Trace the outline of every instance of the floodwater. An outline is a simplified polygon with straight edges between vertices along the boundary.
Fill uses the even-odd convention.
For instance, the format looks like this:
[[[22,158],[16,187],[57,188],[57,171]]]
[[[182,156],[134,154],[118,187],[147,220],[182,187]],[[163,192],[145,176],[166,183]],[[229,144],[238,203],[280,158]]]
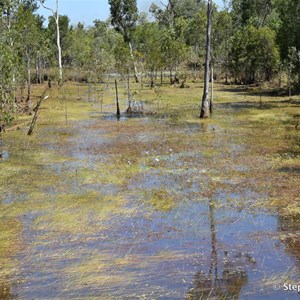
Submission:
[[[67,127],[44,122],[39,126],[34,137],[27,137],[24,132],[7,133],[3,138],[3,156],[0,162],[1,181],[0,228],[0,299],[270,299],[299,299],[297,291],[285,291],[284,284],[300,284],[300,221],[282,216],[279,210],[265,206],[271,197],[273,184],[287,175],[272,165],[275,143],[283,137],[269,134],[274,132],[267,126],[263,128],[238,119],[238,114],[234,108],[218,106],[219,112],[210,123],[197,120],[190,122],[174,117],[147,116],[139,118],[116,118],[97,113],[97,106],[80,120],[69,122]],[[296,183],[300,173],[292,172]],[[292,137],[285,135],[288,142],[293,143]]]

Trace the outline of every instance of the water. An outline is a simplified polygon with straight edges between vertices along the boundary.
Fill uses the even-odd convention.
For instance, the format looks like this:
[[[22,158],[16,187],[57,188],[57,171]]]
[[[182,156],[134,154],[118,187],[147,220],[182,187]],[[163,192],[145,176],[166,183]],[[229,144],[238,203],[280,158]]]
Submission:
[[[283,283],[299,284],[299,223],[284,218],[276,211],[260,205],[270,197],[269,178],[278,178],[277,170],[270,167],[268,160],[253,142],[267,137],[250,135],[249,131],[237,130],[237,124],[232,122],[226,130],[221,125],[190,124],[167,119],[142,118],[124,119],[120,122],[113,118],[99,116],[75,122],[64,129],[53,126],[40,127],[35,140],[28,140],[20,134],[5,137],[5,159],[0,162],[3,172],[1,204],[0,275],[0,299],[80,299],[85,298],[110,299],[299,299],[297,291],[283,291]]]

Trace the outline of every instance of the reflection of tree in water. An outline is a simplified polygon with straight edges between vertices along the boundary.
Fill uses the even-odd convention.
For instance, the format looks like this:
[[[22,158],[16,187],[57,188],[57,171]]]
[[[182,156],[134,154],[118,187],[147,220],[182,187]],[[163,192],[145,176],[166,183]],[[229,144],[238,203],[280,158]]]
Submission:
[[[219,268],[218,254],[214,212],[214,205],[211,199],[209,205],[210,230],[211,234],[211,249],[210,266],[208,275],[201,271],[196,273],[194,280],[194,287],[190,289],[188,297],[190,299],[235,299],[239,298],[239,295],[242,288],[247,282],[248,277],[244,266],[244,262],[238,259],[238,257],[230,258],[228,252],[224,251],[221,267],[222,272],[220,273]],[[249,257],[241,257],[243,259],[252,259]]]
[[[300,219],[298,218],[289,218],[278,215],[278,232],[280,233],[281,237],[281,241],[284,242],[285,246],[285,251],[292,257],[297,259],[297,264],[300,269],[300,241],[299,237],[300,227]]]

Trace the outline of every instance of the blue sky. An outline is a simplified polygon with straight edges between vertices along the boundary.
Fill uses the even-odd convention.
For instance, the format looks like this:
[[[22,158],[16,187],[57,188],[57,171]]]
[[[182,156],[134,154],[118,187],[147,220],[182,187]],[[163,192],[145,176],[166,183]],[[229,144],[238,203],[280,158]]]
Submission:
[[[79,21],[84,23],[86,25],[92,25],[94,19],[106,20],[109,16],[109,9],[108,0],[59,0],[59,10],[61,15],[68,15],[70,19],[72,24],[78,23]],[[138,0],[138,5],[139,11],[148,12],[150,6],[152,2],[160,3],[160,1],[148,0]],[[45,0],[45,6],[55,9],[56,0]],[[48,19],[49,13],[46,9],[40,8],[39,13],[42,14]],[[215,0],[215,4],[222,5],[222,0]],[[161,2],[168,2],[165,0]]]

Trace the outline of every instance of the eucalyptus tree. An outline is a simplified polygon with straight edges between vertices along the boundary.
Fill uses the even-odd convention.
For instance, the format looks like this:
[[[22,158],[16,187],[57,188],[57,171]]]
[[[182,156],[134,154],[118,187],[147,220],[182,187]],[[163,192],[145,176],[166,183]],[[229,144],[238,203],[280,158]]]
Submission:
[[[69,43],[68,48],[67,57],[66,57],[72,68],[79,72],[79,76],[76,76],[78,80],[81,77],[80,72],[83,71],[89,71],[88,65],[90,59],[91,53],[92,35],[85,29],[83,24],[79,22],[76,26],[72,27],[69,33],[68,41]]]
[[[291,71],[298,77],[298,87],[300,90],[300,17],[300,0],[276,0],[275,3],[281,22],[278,30],[277,39],[280,49],[282,61],[288,61],[289,67],[291,67]],[[289,63],[292,62],[292,65]],[[293,55],[290,54],[293,53]]]
[[[12,120],[17,107],[17,95],[16,95],[18,80],[20,73],[19,71],[21,63],[18,55],[17,44],[18,46],[17,38],[18,36],[13,27],[16,13],[19,5],[19,0],[6,0],[0,2],[0,64],[1,68],[0,77],[0,126],[4,125]]]
[[[202,100],[200,118],[205,118],[209,117],[210,110],[209,105],[208,93],[209,85],[209,74],[211,59],[211,40],[212,18],[212,12],[213,4],[212,0],[208,0],[207,7],[207,18],[206,39],[206,56],[205,61],[204,82],[204,86]]]
[[[267,27],[257,28],[251,25],[245,27],[240,29],[234,34],[232,48],[232,67],[235,73],[236,81],[238,81],[247,84],[255,83],[259,80],[270,80],[279,61],[279,51],[276,42],[276,35],[274,31]]]
[[[213,55],[212,59],[214,65],[218,66],[219,74],[225,73],[225,83],[228,83],[230,72],[231,55],[232,41],[234,33],[232,14],[227,10],[223,10],[221,11],[214,11],[214,25],[212,29],[212,41]]]
[[[232,6],[235,23],[236,28],[250,24],[256,27],[263,27],[267,25],[268,18],[271,14],[273,7],[273,0],[232,0]]]
[[[177,80],[176,74],[179,65],[186,62],[188,51],[187,41],[192,30],[190,19],[197,12],[193,11],[197,7],[198,7],[196,1],[190,0],[184,0],[180,1],[176,0],[168,0],[168,2],[163,8],[153,3],[150,8],[150,11],[155,18],[159,26],[159,30],[161,31],[160,38],[160,46],[159,51],[161,52],[162,60],[164,68],[168,69],[170,73],[170,83],[173,84],[173,72],[175,69],[175,79]],[[193,7],[193,10],[189,12],[188,7]]]
[[[42,38],[40,28],[38,24],[38,16],[34,15],[33,13],[36,7],[31,5],[21,4],[15,16],[15,22],[13,27],[15,31],[18,36],[18,46],[20,55],[23,59],[27,75],[27,96],[25,104],[25,111],[28,111],[31,98],[31,88],[32,76],[31,71],[32,67],[32,63],[38,52]]]
[[[202,64],[202,60],[205,56],[205,41],[206,21],[207,23],[206,17],[206,13],[204,9],[200,7],[195,15],[191,18],[187,20],[188,24],[186,28],[185,35],[185,40],[188,47],[190,47],[190,51],[189,66],[193,68],[194,74],[194,80],[197,81],[197,70],[201,68]]]
[[[154,73],[159,70],[160,70],[163,65],[162,51],[160,51],[161,44],[161,38],[164,31],[161,31],[157,22],[144,22],[139,25],[137,29],[135,34],[135,38],[139,47],[138,49],[142,56],[142,59],[144,63],[145,69],[150,72],[150,86],[153,87],[154,85]]]
[[[134,75],[136,82],[139,82],[137,69],[136,62],[134,56],[132,43],[133,33],[136,27],[136,23],[138,19],[138,12],[136,0],[109,0],[111,19],[111,23],[114,27],[116,31],[122,34],[124,41],[129,47],[129,51],[133,66],[134,71]]]
[[[95,78],[99,81],[104,81],[104,75],[110,76],[110,75],[114,70],[115,63],[116,63],[114,54],[115,50],[120,34],[113,29],[109,27],[109,21],[104,22],[99,20],[95,20],[94,25],[88,30],[92,37],[91,46],[91,51],[90,55],[89,66],[92,67],[95,73]]]
[[[63,81],[63,77],[62,60],[62,52],[60,34],[60,25],[59,4],[59,0],[56,0],[56,10],[54,10],[44,5],[45,0],[40,0],[43,7],[48,10],[52,12],[53,17],[55,21],[56,27],[56,41],[58,53],[58,58],[59,76],[59,85],[61,85]]]
[[[170,74],[170,82],[172,85],[177,78],[177,73],[180,63],[184,62],[187,56],[188,50],[184,38],[184,28],[186,24],[184,19],[180,18],[175,20],[176,26],[170,27],[169,28],[165,27],[161,29],[160,42],[160,46],[159,50],[161,53],[162,61],[162,65],[169,70]],[[173,81],[173,71],[175,71],[175,78]]]

